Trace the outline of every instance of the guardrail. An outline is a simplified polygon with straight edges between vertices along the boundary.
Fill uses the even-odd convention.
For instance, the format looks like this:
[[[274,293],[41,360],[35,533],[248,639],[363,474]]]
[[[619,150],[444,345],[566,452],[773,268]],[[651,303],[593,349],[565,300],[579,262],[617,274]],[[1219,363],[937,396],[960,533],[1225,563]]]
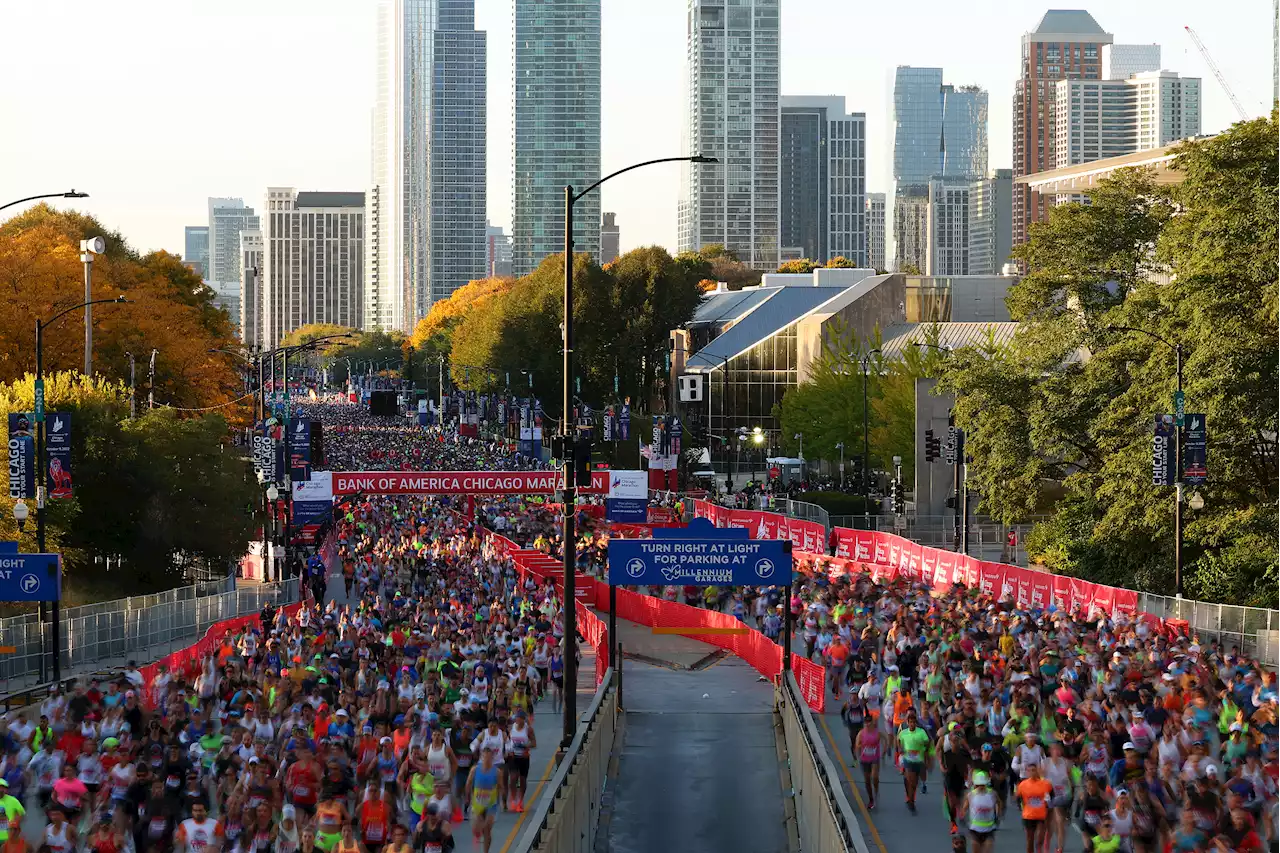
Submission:
[[[257,612],[267,603],[277,604],[297,600],[299,582],[296,578],[277,583],[245,585],[227,590],[228,581],[179,588],[158,594],[120,599],[63,611],[61,638],[61,666],[64,672],[108,669],[133,659],[143,663],[190,645],[217,621]],[[0,621],[0,644],[15,647],[15,653],[0,657],[0,693],[16,693],[41,683],[41,658],[45,656],[43,638],[49,629],[33,613]]]
[[[792,673],[788,672],[785,680],[780,680],[775,689],[775,706],[782,720],[794,797],[796,819],[801,853],[869,853],[859,825],[841,784],[840,778]]]
[[[529,825],[515,841],[510,853],[580,853],[593,850],[608,766],[617,734],[618,694],[617,671],[611,667],[604,678],[545,790],[534,805]]]

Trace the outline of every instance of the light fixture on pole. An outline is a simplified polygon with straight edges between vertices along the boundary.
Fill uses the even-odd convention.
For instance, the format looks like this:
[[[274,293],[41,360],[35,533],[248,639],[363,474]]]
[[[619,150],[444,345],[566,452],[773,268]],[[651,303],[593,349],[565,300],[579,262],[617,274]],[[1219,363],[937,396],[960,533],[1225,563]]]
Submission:
[[[839,451],[839,467],[840,489],[843,491],[845,483],[845,463],[844,459],[845,443],[843,441],[836,443],[836,447]]]
[[[23,500],[19,499],[14,505],[13,510],[13,516],[20,533],[25,529],[25,524],[31,511]]]
[[[271,501],[275,501],[279,498],[280,492],[276,485],[273,483],[267,487],[267,498]]]
[[[92,328],[92,308],[93,300],[91,287],[92,277],[92,266],[95,255],[104,253],[106,249],[106,241],[100,236],[80,241],[80,259],[84,265],[84,282],[85,286],[84,305],[85,316],[84,329],[85,340],[84,359],[84,374],[87,378],[92,376],[92,349],[93,345]]]
[[[1198,511],[1204,509],[1205,503],[1203,496],[1198,492],[1193,492],[1188,499],[1187,503],[1189,508],[1194,511]]]
[[[572,741],[578,727],[577,694],[577,659],[575,596],[576,548],[575,522],[576,510],[575,467],[578,455],[577,439],[570,415],[573,408],[573,332],[574,204],[613,177],[646,166],[668,162],[718,163],[717,158],[698,155],[650,160],[621,169],[603,177],[577,193],[571,184],[564,187],[564,292],[562,338],[562,417],[557,443],[558,458],[564,459],[563,474],[564,496],[563,502],[563,579],[564,621],[563,679],[568,688],[564,691],[562,747],[567,748]],[[611,652],[617,648],[618,637],[610,635]],[[610,663],[616,663],[614,654],[610,654]],[[532,387],[532,373],[528,376]]]

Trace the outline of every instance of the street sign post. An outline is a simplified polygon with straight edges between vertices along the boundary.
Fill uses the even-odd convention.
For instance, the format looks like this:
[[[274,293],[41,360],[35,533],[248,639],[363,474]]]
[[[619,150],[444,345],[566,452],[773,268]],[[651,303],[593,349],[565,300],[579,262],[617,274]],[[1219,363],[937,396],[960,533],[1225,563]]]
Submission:
[[[1185,396],[1183,391],[1179,390],[1175,392],[1173,399],[1174,405],[1175,424],[1180,427],[1184,425],[1185,411]]]
[[[60,558],[59,554],[36,554],[0,553],[0,601],[13,602],[51,602],[60,600],[61,586]]]
[[[36,379],[34,385],[34,421],[39,423],[44,421],[45,405],[45,391],[43,379]]]

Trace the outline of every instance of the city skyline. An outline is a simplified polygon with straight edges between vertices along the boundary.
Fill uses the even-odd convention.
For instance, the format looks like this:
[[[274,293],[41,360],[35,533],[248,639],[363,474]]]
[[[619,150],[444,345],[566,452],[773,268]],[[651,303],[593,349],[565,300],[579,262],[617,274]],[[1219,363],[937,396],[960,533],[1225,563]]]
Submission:
[[[140,2],[125,15],[98,23],[90,34],[67,29],[66,52],[37,85],[12,86],[0,95],[0,107],[22,131],[0,135],[0,157],[23,164],[23,186],[9,182],[15,196],[73,185],[92,194],[72,205],[121,230],[136,249],[184,252],[184,226],[200,222],[209,196],[257,198],[264,186],[293,185],[305,190],[367,186],[370,166],[369,129],[376,41],[374,5],[280,0],[267,8],[240,0],[229,0],[215,8],[175,8],[169,4]],[[948,82],[979,85],[990,92],[990,168],[1010,167],[1011,110],[1020,39],[1052,5],[981,3],[957,10],[935,2],[857,14],[834,3],[783,4],[780,95],[845,95],[848,111],[867,113],[867,191],[889,191],[891,136],[888,105],[894,67],[903,64],[944,67]],[[686,0],[658,0],[638,10],[608,3],[602,10],[602,167],[607,171],[648,157],[680,154]],[[1181,28],[1192,23],[1250,113],[1262,115],[1272,79],[1271,9],[1261,2],[1205,17],[1190,2],[1172,2],[1159,17],[1114,1],[1081,4],[1119,44],[1162,44],[1164,68],[1203,79],[1202,133],[1220,132],[1236,117],[1226,97]],[[104,99],[87,98],[74,109],[46,97],[53,88],[71,90],[92,79],[141,103],[177,103],[177,93],[212,62],[225,38],[234,38],[255,61],[211,77],[203,114],[255,114],[252,143],[205,138],[183,122],[132,129]],[[488,219],[496,225],[511,227],[512,3],[478,0],[476,30],[488,30]],[[600,203],[627,223],[621,249],[655,243],[676,248],[679,175],[655,168],[641,180],[622,179],[605,187]],[[286,104],[267,98],[268,81],[293,61],[274,48],[284,36],[321,52],[340,51],[347,77],[322,92],[300,92]],[[39,57],[23,34],[58,26],[56,19],[89,5],[72,2],[56,12],[36,6],[5,10],[11,24],[0,39],[10,80],[29,80]],[[851,25],[857,16],[860,31],[883,32],[851,57],[812,48],[805,33]],[[893,38],[924,16],[934,23],[909,39]],[[146,38],[147,60],[130,47]],[[171,73],[154,75],[157,61]]]

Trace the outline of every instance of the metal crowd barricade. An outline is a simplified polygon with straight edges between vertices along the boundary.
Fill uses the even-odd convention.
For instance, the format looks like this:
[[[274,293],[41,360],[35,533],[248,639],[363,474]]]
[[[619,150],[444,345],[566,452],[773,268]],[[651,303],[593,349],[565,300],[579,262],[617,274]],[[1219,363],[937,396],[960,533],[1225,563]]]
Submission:
[[[1138,609],[1164,619],[1184,620],[1187,624],[1189,632],[1199,637],[1202,643],[1215,640],[1229,651],[1232,646],[1238,646],[1241,653],[1271,667],[1280,666],[1280,610],[1213,603],[1139,592]]]
[[[63,672],[69,674],[124,665],[129,659],[143,664],[194,643],[214,622],[259,612],[266,603],[285,604],[298,600],[299,580],[295,578],[279,583],[244,585],[234,589],[230,579],[178,588],[153,595],[136,596],[67,609],[62,612],[61,663]],[[43,638],[48,626],[42,626],[34,613],[0,620],[0,645],[15,647],[13,653],[0,656],[0,694],[14,693],[40,682]]]

